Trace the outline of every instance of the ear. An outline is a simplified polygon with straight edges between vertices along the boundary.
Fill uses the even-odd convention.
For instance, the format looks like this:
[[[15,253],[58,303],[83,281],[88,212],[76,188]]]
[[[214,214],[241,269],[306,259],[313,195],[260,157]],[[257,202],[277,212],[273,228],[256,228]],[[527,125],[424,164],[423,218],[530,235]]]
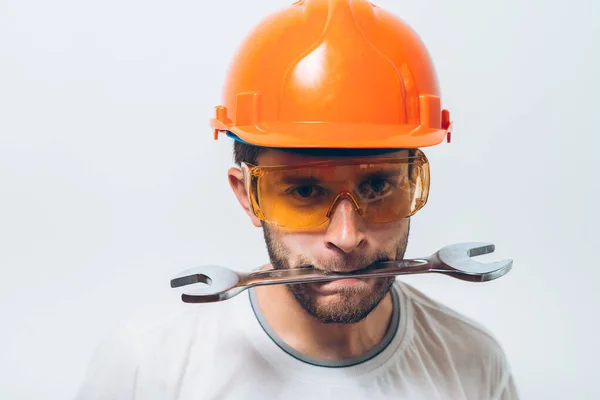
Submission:
[[[228,170],[228,179],[231,187],[238,201],[244,210],[250,218],[254,226],[258,227],[262,226],[260,219],[255,216],[252,210],[250,204],[250,200],[246,188],[243,177],[243,173],[240,169],[233,167]]]

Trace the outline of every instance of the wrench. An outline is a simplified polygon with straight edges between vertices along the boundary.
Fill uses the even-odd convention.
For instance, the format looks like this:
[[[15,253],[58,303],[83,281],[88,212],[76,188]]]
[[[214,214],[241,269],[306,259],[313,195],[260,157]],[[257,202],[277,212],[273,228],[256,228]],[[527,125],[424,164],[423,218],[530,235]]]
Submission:
[[[377,262],[359,271],[347,272],[335,272],[312,268],[271,269],[248,273],[234,271],[221,266],[205,265],[185,270],[171,280],[171,287],[175,288],[199,283],[204,284],[192,291],[182,294],[182,301],[188,303],[205,303],[223,301],[231,298],[251,287],[260,285],[289,284],[328,281],[347,278],[369,278],[398,275],[424,273],[439,273],[470,282],[482,282],[494,280],[507,274],[512,268],[512,260],[505,260],[488,263],[482,263],[471,259],[471,257],[492,253],[495,249],[495,244],[477,242],[454,244],[444,247],[432,255],[425,258]]]

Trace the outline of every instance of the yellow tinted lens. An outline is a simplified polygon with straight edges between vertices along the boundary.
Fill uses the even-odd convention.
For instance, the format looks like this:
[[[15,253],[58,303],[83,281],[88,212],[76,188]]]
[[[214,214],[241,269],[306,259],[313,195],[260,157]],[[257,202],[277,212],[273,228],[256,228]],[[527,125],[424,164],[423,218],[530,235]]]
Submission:
[[[428,174],[423,166],[411,164],[400,164],[396,165],[388,165],[374,171],[374,175],[356,187],[355,196],[362,209],[363,217],[370,222],[383,223],[395,221],[412,215],[425,204],[426,199],[424,190],[425,184],[424,179]]]
[[[272,223],[285,227],[304,228],[317,226],[327,222],[326,212],[335,196],[331,190],[331,184],[325,181],[324,173],[328,170],[317,168],[303,168],[294,170],[272,171],[266,172],[258,178],[257,187],[257,202],[266,220]]]
[[[344,197],[337,198],[340,193],[347,193],[354,198],[361,215],[370,222],[382,223],[395,221],[412,215],[426,203],[429,183],[429,172],[427,160],[423,157],[388,160],[380,159],[350,164],[326,164],[294,168],[272,167],[258,167],[252,178],[253,184],[249,185],[253,207],[256,215],[266,221],[280,226],[294,228],[306,228],[315,227],[327,222],[329,213],[335,211],[337,201],[343,201]]]

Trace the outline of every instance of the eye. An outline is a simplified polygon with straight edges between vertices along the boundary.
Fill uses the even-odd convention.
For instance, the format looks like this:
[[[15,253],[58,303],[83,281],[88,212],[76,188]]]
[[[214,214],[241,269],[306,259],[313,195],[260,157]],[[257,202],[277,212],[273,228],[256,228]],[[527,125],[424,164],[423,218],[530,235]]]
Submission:
[[[301,199],[309,199],[318,196],[323,193],[323,189],[318,186],[312,185],[303,185],[299,186],[293,187],[287,190],[288,193],[292,195]]]
[[[368,180],[361,184],[359,188],[361,194],[368,196],[375,196],[379,195],[384,194],[388,191],[394,186],[393,183],[386,179],[378,177],[376,177]]]
[[[376,178],[369,181],[370,187],[373,191],[377,193],[382,192],[389,187],[389,182],[381,178]]]

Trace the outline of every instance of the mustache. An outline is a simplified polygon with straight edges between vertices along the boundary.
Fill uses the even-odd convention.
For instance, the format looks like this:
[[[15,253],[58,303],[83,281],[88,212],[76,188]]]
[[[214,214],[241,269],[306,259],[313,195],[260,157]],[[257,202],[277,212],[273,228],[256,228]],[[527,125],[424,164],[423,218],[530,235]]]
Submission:
[[[317,262],[310,262],[302,260],[296,268],[313,268],[326,271],[345,272],[363,272],[367,270],[375,263],[393,260],[395,258],[385,254],[380,253],[373,255],[357,255],[347,256],[340,258],[331,258]]]

